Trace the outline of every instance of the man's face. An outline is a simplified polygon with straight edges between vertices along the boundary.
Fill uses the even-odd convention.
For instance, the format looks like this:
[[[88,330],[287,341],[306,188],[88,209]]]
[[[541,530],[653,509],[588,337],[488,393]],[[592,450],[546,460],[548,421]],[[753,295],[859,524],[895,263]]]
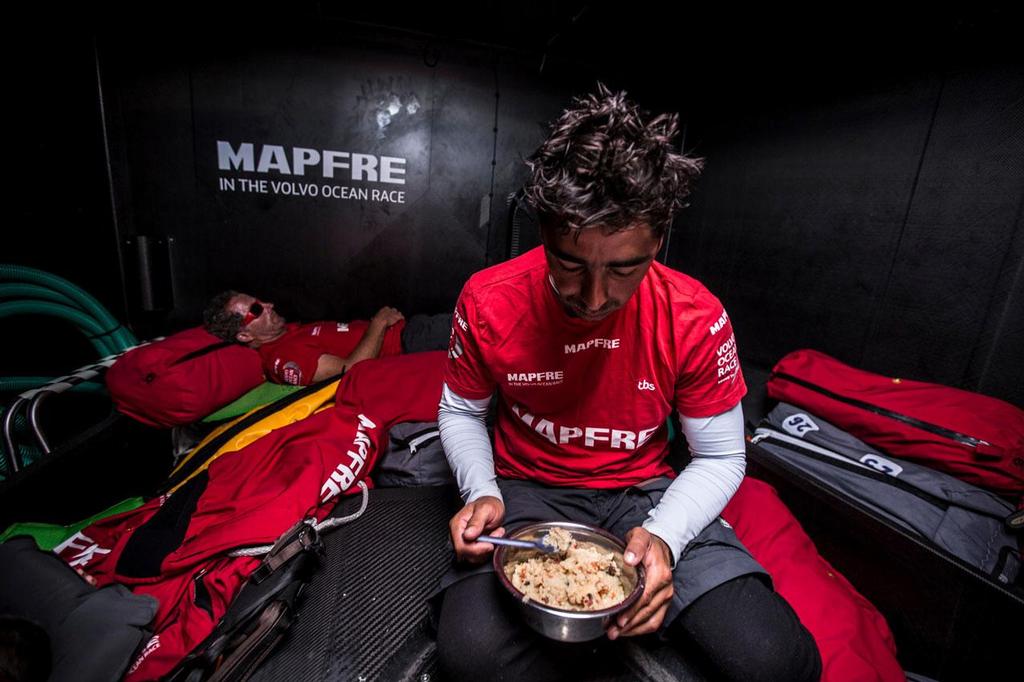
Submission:
[[[277,313],[272,303],[263,302],[247,294],[238,294],[230,300],[227,307],[230,311],[238,314],[250,321],[242,326],[236,337],[240,342],[248,344],[254,341],[262,343],[277,337],[284,331],[286,320]],[[257,311],[259,314],[253,317]]]
[[[626,229],[608,234],[599,226],[565,233],[554,227],[543,227],[541,233],[550,273],[558,297],[569,316],[589,321],[600,320],[625,304],[641,282],[660,248],[661,241],[645,223]]]

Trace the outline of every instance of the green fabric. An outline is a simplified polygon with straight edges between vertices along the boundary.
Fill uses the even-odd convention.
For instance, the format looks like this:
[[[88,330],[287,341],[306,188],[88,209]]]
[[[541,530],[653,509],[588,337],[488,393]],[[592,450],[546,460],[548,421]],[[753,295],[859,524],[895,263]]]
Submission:
[[[64,526],[32,522],[16,523],[8,527],[0,536],[0,542],[4,542],[16,536],[30,536],[34,538],[38,547],[42,550],[50,551],[76,533],[95,522],[117,514],[139,508],[145,503],[142,497],[133,497],[122,501],[95,515],[72,525]]]
[[[281,398],[304,388],[303,386],[298,386],[265,382],[202,420],[205,422],[217,422],[236,417],[246,413],[256,408],[276,401]]]

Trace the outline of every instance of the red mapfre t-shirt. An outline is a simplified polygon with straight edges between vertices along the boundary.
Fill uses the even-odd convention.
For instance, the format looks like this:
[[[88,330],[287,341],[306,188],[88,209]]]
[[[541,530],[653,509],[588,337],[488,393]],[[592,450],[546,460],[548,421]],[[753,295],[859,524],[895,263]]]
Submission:
[[[356,320],[346,323],[323,321],[306,324],[287,323],[285,334],[275,341],[262,345],[257,349],[261,356],[265,374],[272,382],[296,385],[307,385],[312,383],[321,355],[328,354],[343,358],[347,357],[360,342],[369,326],[368,321]],[[379,357],[401,354],[401,331],[404,326],[404,320],[386,329]]]
[[[673,471],[664,461],[667,450],[666,420],[673,408],[690,417],[708,417],[735,407],[746,391],[738,360],[732,326],[720,302],[698,281],[655,262],[628,303],[602,320],[593,323],[568,316],[552,289],[541,246],[521,256],[473,275],[463,289],[455,310],[445,381],[451,390],[462,397],[481,400],[497,390],[500,396],[495,438],[495,469],[500,477],[534,480],[551,485],[596,488],[624,487]]]

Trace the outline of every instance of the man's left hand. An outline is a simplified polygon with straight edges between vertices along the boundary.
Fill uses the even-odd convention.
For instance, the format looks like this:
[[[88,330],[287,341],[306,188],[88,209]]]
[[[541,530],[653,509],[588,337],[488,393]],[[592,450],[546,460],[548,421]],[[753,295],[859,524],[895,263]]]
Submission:
[[[620,636],[634,636],[655,632],[661,625],[673,594],[671,559],[671,553],[664,541],[641,527],[635,527],[626,534],[627,548],[624,557],[627,564],[632,565],[643,564],[645,571],[645,588],[643,594],[631,608],[620,614],[607,630],[609,639],[615,639]]]
[[[385,329],[390,327],[404,319],[403,314],[395,308],[388,306],[384,306],[370,320],[371,324],[376,324]]]

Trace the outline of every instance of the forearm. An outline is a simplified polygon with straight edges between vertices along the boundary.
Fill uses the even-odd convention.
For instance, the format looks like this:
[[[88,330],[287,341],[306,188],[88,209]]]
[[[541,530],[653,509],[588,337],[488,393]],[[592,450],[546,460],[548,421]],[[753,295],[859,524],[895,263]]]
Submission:
[[[492,496],[502,500],[501,493],[497,485],[494,467],[493,453],[486,427],[486,417],[490,399],[472,400],[456,395],[444,384],[439,408],[438,423],[441,442],[451,469],[455,477],[464,501],[468,503],[483,496]]]
[[[379,355],[388,326],[371,321],[359,342],[353,350],[343,361],[345,369],[349,369],[355,364],[363,360],[376,358]]]
[[[739,487],[745,473],[745,446],[742,406],[738,405],[730,410],[710,418],[681,418],[682,429],[687,439],[693,459],[671,484],[658,504],[649,513],[649,519],[643,524],[644,528],[664,540],[672,552],[674,562],[678,560],[685,546],[719,515]]]

